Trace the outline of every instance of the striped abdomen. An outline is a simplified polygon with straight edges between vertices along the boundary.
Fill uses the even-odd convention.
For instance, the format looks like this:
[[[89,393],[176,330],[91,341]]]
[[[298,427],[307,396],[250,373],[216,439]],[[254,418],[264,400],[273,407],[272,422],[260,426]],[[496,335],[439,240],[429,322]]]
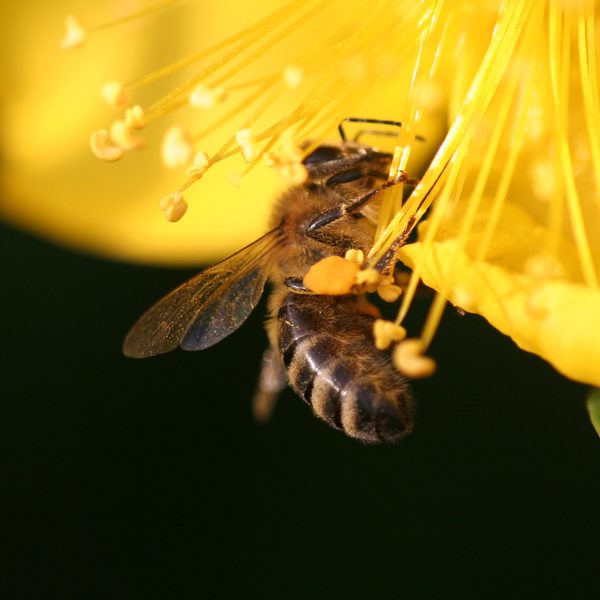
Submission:
[[[358,311],[358,298],[353,296],[338,297],[301,295],[290,293],[284,299],[278,314],[280,352],[288,371],[289,381],[296,393],[312,406],[315,414],[337,429],[342,430],[350,436],[370,443],[397,441],[413,429],[413,403],[405,380],[395,371],[386,354],[375,348],[372,333],[373,318]]]

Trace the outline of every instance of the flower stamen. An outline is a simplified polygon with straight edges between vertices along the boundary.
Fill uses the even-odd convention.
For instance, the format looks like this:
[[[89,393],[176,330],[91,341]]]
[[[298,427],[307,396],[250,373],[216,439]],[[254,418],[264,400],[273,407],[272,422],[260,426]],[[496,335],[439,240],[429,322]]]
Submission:
[[[93,154],[98,158],[105,161],[112,162],[119,160],[124,154],[124,150],[115,144],[111,139],[108,130],[102,129],[92,133],[90,140],[90,147]]]
[[[115,108],[122,108],[126,106],[129,101],[129,97],[122,83],[118,81],[106,81],[101,88],[101,96],[110,107]]]
[[[60,48],[66,50],[81,47],[84,43],[87,36],[87,31],[80,23],[74,15],[68,15],[65,19],[65,33],[60,43]]]
[[[194,154],[194,149],[193,140],[191,134],[181,127],[174,126],[168,129],[164,135],[161,147],[161,155],[162,163],[169,169],[174,169],[189,164]]]
[[[176,222],[180,220],[187,210],[188,206],[187,202],[183,198],[182,194],[178,192],[166,195],[162,198],[159,204],[159,207],[165,214],[166,219],[170,222]]]
[[[405,328],[394,323],[383,319],[376,319],[373,325],[373,335],[375,339],[375,345],[378,350],[386,350],[392,343],[401,341],[406,337],[407,333]]]
[[[397,369],[404,375],[413,379],[424,378],[433,375],[436,369],[436,364],[434,360],[424,354],[425,350],[424,346],[421,340],[417,339],[406,339],[398,344],[393,353],[393,362]]]

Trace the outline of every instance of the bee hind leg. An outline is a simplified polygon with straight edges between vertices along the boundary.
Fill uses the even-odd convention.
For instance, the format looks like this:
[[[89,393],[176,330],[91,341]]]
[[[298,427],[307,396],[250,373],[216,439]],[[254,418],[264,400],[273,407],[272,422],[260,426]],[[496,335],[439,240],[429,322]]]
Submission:
[[[278,397],[281,392],[288,384],[288,379],[287,372],[281,358],[271,347],[263,353],[262,363],[257,388],[252,401],[252,410],[254,418],[261,423],[267,422],[270,418],[275,407]]]

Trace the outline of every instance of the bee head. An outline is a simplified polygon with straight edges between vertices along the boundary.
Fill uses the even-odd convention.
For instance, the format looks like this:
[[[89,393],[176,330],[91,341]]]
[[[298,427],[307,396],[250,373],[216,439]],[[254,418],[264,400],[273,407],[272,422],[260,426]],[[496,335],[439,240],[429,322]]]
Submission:
[[[339,144],[322,144],[312,151],[302,161],[309,174],[309,180],[315,183],[323,182],[334,183],[343,183],[371,175],[386,179],[388,175],[392,159],[392,154],[380,151],[371,146],[352,142],[346,142]]]

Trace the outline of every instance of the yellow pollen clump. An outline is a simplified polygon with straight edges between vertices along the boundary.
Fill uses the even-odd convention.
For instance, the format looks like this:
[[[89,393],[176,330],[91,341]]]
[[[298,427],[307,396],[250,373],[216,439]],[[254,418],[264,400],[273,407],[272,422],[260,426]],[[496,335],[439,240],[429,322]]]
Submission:
[[[349,249],[346,253],[344,258],[349,261],[355,263],[360,267],[364,262],[365,257],[363,251],[359,249]]]
[[[385,276],[377,287],[377,292],[381,299],[387,302],[394,302],[398,299],[402,292],[402,288],[396,285],[395,285],[393,276]]]
[[[356,276],[359,271],[358,265],[343,258],[338,256],[329,256],[312,265],[304,277],[303,281],[305,286],[316,294],[327,295],[344,295],[351,294],[356,280]]]
[[[390,346],[392,342],[398,342],[402,340],[406,337],[406,332],[405,328],[390,321],[382,319],[377,319],[373,325],[373,333],[375,340],[375,345],[378,350],[385,350]]]
[[[72,15],[70,15],[65,18],[65,33],[60,43],[60,49],[73,49],[82,46],[86,38],[87,34],[86,29],[82,27],[78,20]]]
[[[109,135],[109,133],[105,128],[97,131],[92,132],[90,139],[90,147],[93,154],[98,158],[105,161],[112,162],[119,160],[124,154],[124,150],[118,146],[114,144]]]
[[[236,141],[240,147],[243,157],[246,162],[251,162],[255,158],[256,154],[255,138],[253,132],[247,128],[238,131],[235,136]]]
[[[393,362],[398,371],[407,376],[414,379],[428,377],[432,375],[436,369],[436,362],[430,357],[424,355],[424,343],[419,339],[407,339],[398,344],[393,354]]]
[[[356,287],[361,291],[365,291],[371,293],[377,292],[382,299],[387,302],[394,302],[398,299],[402,292],[402,288],[396,285],[393,276],[385,276],[375,269],[368,268],[358,271],[356,279]]]
[[[208,109],[213,108],[216,104],[225,100],[227,95],[226,89],[222,86],[218,86],[214,88],[211,88],[205,85],[200,84],[195,87],[190,94],[189,99],[190,104],[194,107],[204,109]]]
[[[122,108],[128,103],[129,99],[122,83],[117,81],[108,81],[103,84],[101,88],[101,95],[102,97],[108,105],[114,108]]]
[[[188,164],[191,160],[194,154],[193,140],[190,134],[182,128],[174,126],[168,129],[164,135],[161,147],[161,156],[163,164],[169,169],[173,169]]]
[[[377,270],[370,268],[364,269],[358,271],[356,275],[356,285],[364,289],[370,293],[375,292],[382,280],[382,275]]]
[[[159,208],[165,213],[165,216],[169,222],[176,222],[180,220],[187,210],[188,206],[187,202],[183,198],[180,192],[177,192],[167,195],[162,198],[159,204]]]

